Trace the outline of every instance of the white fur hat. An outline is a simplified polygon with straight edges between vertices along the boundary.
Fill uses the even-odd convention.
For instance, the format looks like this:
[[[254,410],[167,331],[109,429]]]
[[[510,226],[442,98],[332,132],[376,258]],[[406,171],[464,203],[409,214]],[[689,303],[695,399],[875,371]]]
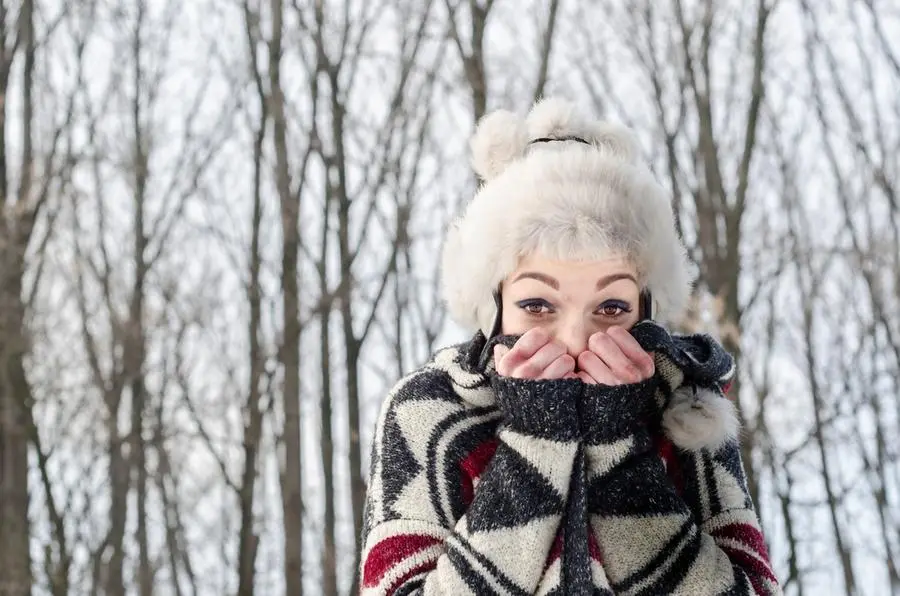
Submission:
[[[517,266],[520,258],[535,251],[557,260],[585,260],[623,254],[635,264],[642,287],[652,293],[655,319],[672,322],[681,317],[692,288],[686,254],[676,231],[670,198],[641,159],[634,134],[620,125],[588,119],[569,102],[551,98],[537,103],[525,118],[504,110],[492,112],[480,121],[471,142],[473,167],[484,183],[459,218],[450,225],[443,250],[442,275],[443,294],[452,317],[467,329],[490,333],[496,312],[493,292]]]

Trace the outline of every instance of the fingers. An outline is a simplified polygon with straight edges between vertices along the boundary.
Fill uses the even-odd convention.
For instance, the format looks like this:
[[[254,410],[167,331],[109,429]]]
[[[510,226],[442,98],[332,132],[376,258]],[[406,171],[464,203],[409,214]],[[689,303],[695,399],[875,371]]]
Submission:
[[[586,351],[579,355],[577,362],[580,373],[584,373],[595,382],[591,384],[617,385],[623,383],[612,371],[606,363],[592,351]]]
[[[600,332],[591,336],[588,343],[590,351],[600,359],[617,384],[637,383],[652,376],[652,361],[648,355],[639,353],[643,351],[635,340],[635,345],[629,345],[618,331],[612,334]],[[637,359],[637,362],[628,355],[626,351]],[[626,345],[624,350],[619,341]],[[607,382],[596,379],[600,382]]]
[[[586,384],[596,385],[598,383],[590,375],[583,371],[571,371],[560,377],[563,379],[575,380],[579,380]]]
[[[495,363],[498,373],[505,376],[512,376],[510,373],[515,370],[551,341],[549,334],[539,328],[533,328],[525,333],[517,340],[512,349],[509,349],[502,346],[507,352],[502,356],[502,360]],[[495,347],[495,355],[498,354]]]
[[[505,365],[504,360],[510,349],[506,346],[499,344],[495,344],[493,350],[493,352],[495,367],[500,374],[501,373],[501,369],[505,369]]]
[[[495,366],[498,373],[503,376],[527,379],[555,379],[562,378],[567,374],[574,371],[575,362],[573,358],[566,353],[566,349],[563,344],[551,340],[550,336],[542,330],[536,328],[529,331],[521,337],[511,349],[498,345],[494,347]]]
[[[565,353],[554,360],[545,368],[537,378],[542,379],[559,379],[564,378],[573,373],[575,365],[575,360],[569,354]]]
[[[556,378],[543,376],[545,370],[566,354],[566,348],[558,342],[551,342],[546,344],[527,360],[520,365],[515,371],[520,378]],[[574,369],[574,360],[572,360]]]
[[[636,339],[625,329],[621,327],[612,327],[607,330],[607,335],[615,341],[624,354],[640,371],[643,375],[643,378],[650,378],[655,372],[655,364],[653,356],[642,348]]]
[[[599,383],[587,373],[583,371],[578,371],[576,374],[579,379],[586,384],[595,385]]]
[[[653,355],[646,352],[626,329],[619,327],[611,327],[605,332],[598,332],[589,338],[588,349],[575,359],[568,355],[566,347],[561,343],[553,340],[547,332],[539,328],[531,329],[520,338],[511,349],[501,345],[494,346],[495,368],[500,375],[525,379],[579,379],[588,384],[617,385],[635,383],[648,379],[656,373]]]

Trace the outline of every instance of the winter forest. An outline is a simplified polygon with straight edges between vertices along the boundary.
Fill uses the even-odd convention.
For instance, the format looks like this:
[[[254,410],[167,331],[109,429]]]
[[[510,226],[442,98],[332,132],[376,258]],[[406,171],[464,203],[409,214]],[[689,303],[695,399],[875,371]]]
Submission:
[[[466,145],[477,119],[495,107],[524,112],[536,98],[559,94],[637,130],[645,155],[670,194],[698,278],[690,315],[676,330],[711,332],[737,357],[739,376],[729,395],[740,405],[744,463],[778,576],[788,595],[887,595],[900,593],[900,81],[900,2],[883,0],[0,0],[0,595],[356,594],[357,554],[372,431],[382,401],[393,384],[443,345],[468,338],[445,314],[437,278],[443,230],[477,188]]]

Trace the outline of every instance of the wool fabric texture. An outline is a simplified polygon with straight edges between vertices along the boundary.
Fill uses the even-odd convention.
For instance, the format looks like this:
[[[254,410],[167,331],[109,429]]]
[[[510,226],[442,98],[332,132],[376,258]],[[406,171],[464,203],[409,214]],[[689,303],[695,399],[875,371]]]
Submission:
[[[715,340],[705,335],[675,336],[653,322],[641,322],[631,331],[644,349],[655,353],[657,373],[649,380],[621,386],[587,385],[578,380],[525,380],[498,376],[490,361],[478,361],[487,343],[514,344],[515,337],[499,336],[488,342],[480,331],[471,341],[439,351],[428,364],[399,381],[385,400],[376,427],[365,512],[361,566],[361,593],[370,596],[491,594],[536,595],[781,595],[747,487],[736,436],[730,430],[709,432],[709,425],[728,427],[731,409],[709,405],[714,400],[728,401],[725,392],[734,372],[733,360]],[[704,419],[699,425],[688,421],[677,429],[700,437],[683,437],[697,448],[679,447],[667,433],[666,415],[675,407]]]

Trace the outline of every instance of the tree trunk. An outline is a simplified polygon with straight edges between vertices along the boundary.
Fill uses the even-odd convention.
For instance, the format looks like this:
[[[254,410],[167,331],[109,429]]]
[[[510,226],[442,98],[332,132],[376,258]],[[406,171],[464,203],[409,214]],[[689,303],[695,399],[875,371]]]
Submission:
[[[24,247],[16,246],[14,236],[6,235],[0,250],[0,281],[0,377],[0,537],[0,562],[3,578],[0,582],[0,593],[12,596],[25,596],[31,593],[31,574],[29,534],[29,519],[27,409],[32,400],[24,369],[24,362],[27,352],[24,324],[25,308],[21,301],[21,281],[24,274]]]
[[[96,562],[103,571],[99,576],[103,581],[106,596],[125,596],[124,575],[124,540],[127,511],[127,495],[129,488],[128,462],[122,451],[122,441],[119,435],[117,419],[118,405],[109,409],[108,433],[109,437],[108,444],[109,470],[111,498],[109,512],[110,527],[107,542],[107,548],[102,551]]]
[[[340,101],[340,88],[337,69],[331,68],[328,72],[330,85],[332,134],[335,147],[337,182],[334,189],[338,216],[338,243],[341,279],[338,295],[342,320],[342,333],[346,371],[348,416],[347,425],[349,441],[348,460],[351,480],[350,485],[353,529],[355,544],[354,553],[360,553],[361,527],[366,489],[362,468],[360,436],[360,416],[359,373],[360,343],[354,332],[353,315],[353,284],[352,261],[354,255],[350,245],[350,200],[346,178],[346,156],[344,148],[344,107]],[[351,594],[358,592],[358,572],[355,571]]]
[[[558,10],[560,4],[560,0],[550,0],[550,5],[548,11],[548,21],[543,35],[537,80],[532,98],[535,103],[542,98],[548,79],[548,73],[551,60],[553,42],[556,36],[555,34]]]
[[[0,64],[0,538],[0,567],[3,577],[0,581],[0,593],[16,596],[25,596],[31,593],[32,579],[30,549],[28,435],[33,400],[25,371],[25,360],[28,353],[25,305],[22,298],[23,280],[26,267],[25,258],[32,231],[31,207],[32,148],[31,144],[33,104],[32,97],[35,43],[34,38],[34,8],[32,0],[24,0],[20,9],[19,30],[12,33],[24,55],[23,83],[22,166],[18,199],[12,201],[7,165],[6,98],[8,94],[11,66],[17,52],[8,52],[10,41],[4,23],[0,23],[0,49],[3,53],[3,60]]]
[[[263,147],[268,114],[263,101],[254,146],[254,166],[252,231],[248,293],[250,316],[248,327],[249,357],[250,374],[244,413],[243,441],[244,463],[239,494],[241,524],[239,533],[238,556],[238,596],[250,596],[254,593],[255,565],[259,540],[254,527],[254,500],[262,421],[260,382],[263,370],[261,347],[261,309],[262,291],[260,277],[262,258],[260,249],[262,210],[262,170],[264,163]]]
[[[321,374],[322,382],[320,406],[321,410],[321,443],[322,463],[324,474],[324,498],[323,575],[323,593],[327,596],[336,596],[338,592],[337,587],[337,563],[335,541],[335,500],[333,465],[332,401],[330,352],[331,348],[328,330],[330,325],[330,310],[324,310],[320,319],[321,337]]]
[[[272,26],[273,31],[268,53],[269,101],[272,118],[275,159],[275,181],[280,203],[282,239],[282,260],[281,275],[283,322],[283,342],[280,353],[284,377],[283,391],[285,468],[281,474],[284,533],[284,569],[287,594],[303,595],[303,516],[304,508],[302,490],[303,465],[301,433],[300,378],[300,343],[301,339],[299,289],[301,272],[298,261],[300,240],[298,231],[300,207],[300,197],[291,192],[286,132],[285,101],[281,81],[282,30],[284,9],[282,0],[271,0]]]
[[[450,23],[450,34],[458,50],[463,65],[465,78],[471,94],[472,110],[473,117],[476,122],[486,113],[488,101],[488,87],[484,57],[484,39],[487,25],[493,4],[493,0],[486,0],[483,6],[474,0],[469,1],[471,24],[471,48],[466,50],[455,19],[459,4],[455,5],[451,4],[451,0],[446,0]],[[555,21],[555,10],[551,9],[550,27]],[[537,88],[543,89],[539,71]],[[545,50],[549,54],[550,47],[548,43]]]
[[[323,594],[330,596],[337,596],[337,564],[335,544],[335,507],[336,497],[334,489],[333,457],[334,451],[332,423],[331,348],[330,333],[332,303],[322,303],[319,325],[320,329],[320,372],[321,381],[320,418],[320,444],[324,481],[324,522],[323,533],[322,582]],[[330,203],[327,199],[323,215],[321,251],[318,269],[321,291],[324,301],[328,291],[327,258],[329,239],[328,231],[330,211]]]
[[[124,367],[126,378],[130,380],[131,406],[130,459],[136,479],[136,486],[138,562],[137,582],[141,596],[150,596],[153,591],[153,573],[150,562],[147,526],[147,491],[148,479],[145,441],[143,436],[144,430],[144,418],[147,398],[144,379],[144,365],[146,350],[146,341],[144,325],[144,311],[145,283],[149,268],[147,250],[148,240],[145,225],[145,211],[147,180],[149,173],[146,141],[143,128],[143,116],[140,98],[144,74],[142,62],[142,35],[144,26],[145,6],[142,0],[138,5],[137,23],[133,41],[134,77],[133,81],[135,92],[132,108],[134,171],[134,203],[133,254],[135,275],[129,309],[129,322],[125,334],[126,348]]]

